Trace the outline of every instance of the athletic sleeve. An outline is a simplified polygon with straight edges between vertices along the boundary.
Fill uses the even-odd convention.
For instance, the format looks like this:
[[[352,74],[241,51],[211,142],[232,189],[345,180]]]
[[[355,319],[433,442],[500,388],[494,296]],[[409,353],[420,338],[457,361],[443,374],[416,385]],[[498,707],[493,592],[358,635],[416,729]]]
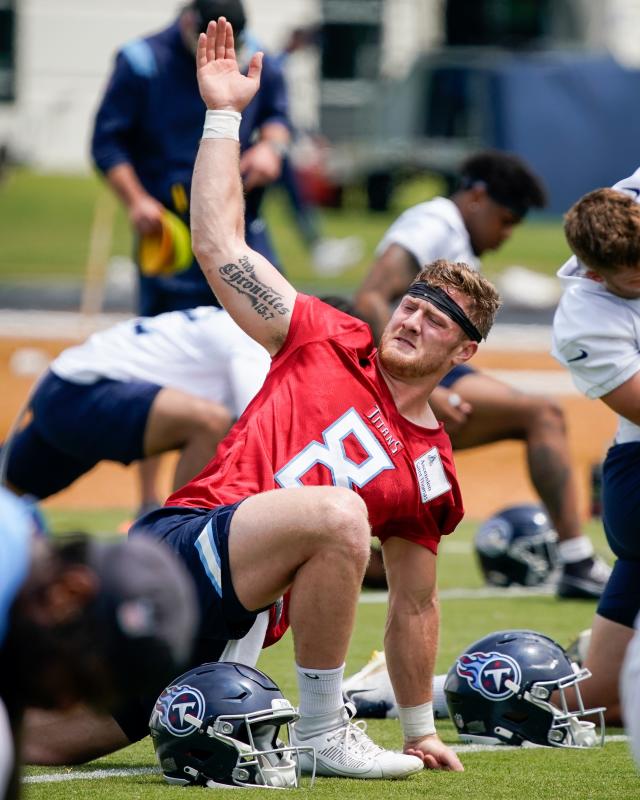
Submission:
[[[631,310],[618,303],[613,304],[606,298],[595,298],[592,294],[588,310],[572,303],[570,294],[563,298],[554,319],[552,355],[569,370],[576,388],[589,398],[600,398],[622,385],[640,370],[639,334],[635,318]],[[585,319],[590,325],[586,331]]]
[[[368,355],[373,347],[372,334],[367,324],[330,306],[317,298],[298,293],[296,298],[288,334],[284,344],[273,359],[273,365],[281,363],[288,355],[299,347],[312,342],[323,341],[329,338],[340,340],[352,349]]]
[[[380,256],[393,244],[399,245],[410,253],[418,265],[427,264],[445,255],[450,249],[448,238],[450,231],[448,224],[435,215],[423,212],[419,206],[407,210],[395,221],[387,231],[376,249],[376,256]]]
[[[440,540],[442,536],[453,532],[463,517],[464,511],[461,502],[454,501],[436,505],[425,513],[421,519],[394,519],[372,529],[372,535],[377,536],[383,544],[388,539],[395,536],[418,544],[437,554]]]

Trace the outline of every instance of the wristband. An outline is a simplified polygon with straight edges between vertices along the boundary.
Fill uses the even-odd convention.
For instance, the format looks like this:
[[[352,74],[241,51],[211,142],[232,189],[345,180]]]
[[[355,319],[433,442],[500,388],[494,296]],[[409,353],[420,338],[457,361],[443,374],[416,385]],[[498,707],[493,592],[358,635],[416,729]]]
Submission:
[[[427,702],[421,705],[410,707],[402,707],[398,706],[398,715],[405,739],[416,739],[436,733],[432,702]]]
[[[202,139],[231,139],[239,142],[239,130],[241,119],[241,113],[229,110],[207,110],[206,113]]]

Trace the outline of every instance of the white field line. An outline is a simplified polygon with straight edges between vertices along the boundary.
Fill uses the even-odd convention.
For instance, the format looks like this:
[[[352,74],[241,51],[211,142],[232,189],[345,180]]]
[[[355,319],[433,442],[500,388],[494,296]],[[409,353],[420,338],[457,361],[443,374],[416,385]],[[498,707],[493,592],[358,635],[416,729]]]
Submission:
[[[157,767],[136,767],[134,768],[108,769],[100,769],[81,772],[49,773],[23,777],[22,782],[30,784],[57,783],[75,780],[95,780],[126,777],[134,777],[160,773]],[[522,747],[512,747],[500,745],[462,744],[451,747],[455,752],[466,754],[470,754],[494,752],[516,753],[531,749],[539,749],[537,745],[526,745]],[[622,735],[605,736],[605,744],[627,741],[628,736]]]
[[[453,750],[459,753],[470,754],[492,752],[516,753],[524,750],[537,749],[549,749],[542,746],[529,743],[525,743],[522,747],[512,747],[504,745],[461,744],[452,746]],[[626,742],[628,739],[627,735],[618,734],[616,735],[605,736],[605,744],[622,742]]]
[[[154,774],[160,774],[158,767],[136,767],[134,768],[106,769],[101,769],[72,772],[48,773],[23,777],[22,782],[30,784],[49,783],[55,783],[76,780],[90,780],[125,777],[133,777]]]
[[[550,596],[554,594],[556,588],[552,585],[548,585],[530,588],[515,586],[502,588],[496,587],[462,588],[441,589],[438,594],[440,599],[452,600],[465,599],[490,599]],[[362,604],[373,604],[386,603],[388,599],[388,592],[384,590],[375,590],[361,593],[359,601]]]

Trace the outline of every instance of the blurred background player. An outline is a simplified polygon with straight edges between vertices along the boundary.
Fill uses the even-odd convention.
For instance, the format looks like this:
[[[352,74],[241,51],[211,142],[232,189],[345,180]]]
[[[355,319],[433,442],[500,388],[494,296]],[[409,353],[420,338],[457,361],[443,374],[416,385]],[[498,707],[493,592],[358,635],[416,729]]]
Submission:
[[[117,54],[115,66],[96,115],[91,149],[94,162],[126,209],[138,243],[145,237],[160,237],[167,209],[189,226],[189,199],[193,167],[202,130],[203,104],[197,89],[194,56],[198,34],[205,28],[208,20],[223,14],[230,20],[238,37],[238,60],[246,66],[251,55],[251,46],[244,47],[242,38],[246,23],[245,11],[241,0],[196,0],[185,6],[171,25],[158,33],[130,41]],[[288,103],[282,71],[275,59],[265,55],[261,89],[245,112],[241,129],[241,167],[246,195],[245,222],[247,240],[253,248],[278,265],[264,221],[260,213],[265,186],[278,178],[289,141]],[[166,311],[191,308],[216,302],[196,260],[192,258],[187,269],[168,275],[147,275],[139,271],[138,314],[151,317]],[[157,465],[144,464],[141,473],[141,511],[158,505],[156,485]]]
[[[389,318],[394,305],[422,266],[438,258],[463,261],[479,269],[479,256],[502,245],[531,208],[542,208],[545,203],[545,192],[539,180],[521,160],[511,154],[488,151],[473,155],[460,166],[459,188],[449,198],[437,197],[406,210],[387,231],[377,249],[377,257],[355,298],[356,308],[372,326],[377,336]],[[603,592],[610,570],[595,553],[591,542],[582,532],[563,412],[557,404],[547,398],[525,394],[467,365],[461,365],[450,372],[433,393],[430,402],[438,418],[444,422],[455,449],[465,449],[508,439],[523,440],[527,449],[527,464],[532,484],[540,497],[559,536],[559,555],[562,566],[557,587],[557,596],[596,598]],[[373,556],[371,581],[380,583],[380,565]]]
[[[93,542],[79,534],[53,543],[35,533],[33,519],[23,502],[0,487],[0,797],[17,797],[21,731],[26,710],[37,717],[38,709],[74,709],[81,703],[102,711],[114,709],[140,691],[149,680],[157,682],[173,677],[189,658],[197,623],[195,600],[191,580],[180,562],[163,546],[146,538],[115,543]],[[48,734],[63,737],[63,729],[55,729]]]
[[[176,449],[180,450],[173,483],[175,489],[194,477],[214,455],[217,445],[260,388],[271,363],[267,351],[244,333],[223,309],[210,306],[168,313],[154,317],[133,319],[92,335],[85,343],[63,351],[37,385],[29,403],[31,420],[4,444],[1,459],[5,462],[7,479],[13,490],[42,499],[60,491],[105,459],[127,464],[137,459]]]
[[[611,576],[599,603],[584,664],[594,675],[585,690],[585,702],[607,706],[607,722],[621,724],[619,689],[620,670],[640,606],[640,539],[637,534],[640,505],[640,341],[638,322],[638,306],[640,297],[640,169],[610,189],[600,189],[583,196],[565,216],[565,235],[574,255],[558,272],[565,289],[554,318],[553,333],[553,354],[570,372],[576,387],[588,397],[600,399],[618,415],[618,426],[613,444],[607,453],[603,468],[603,523],[608,542],[617,558]]]

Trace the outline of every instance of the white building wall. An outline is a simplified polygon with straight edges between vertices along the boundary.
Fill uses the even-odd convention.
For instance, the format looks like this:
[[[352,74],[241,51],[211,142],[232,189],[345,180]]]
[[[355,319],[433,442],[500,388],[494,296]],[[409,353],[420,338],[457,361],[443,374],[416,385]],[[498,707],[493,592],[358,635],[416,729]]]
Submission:
[[[16,102],[0,105],[0,144],[7,143],[13,153],[37,167],[52,170],[89,170],[88,146],[93,114],[112,66],[115,50],[129,39],[164,27],[176,14],[182,4],[176,0],[111,0],[99,3],[92,0],[17,0]],[[418,52],[440,43],[442,36],[441,10],[444,0],[386,0],[381,70],[384,77],[399,78],[406,73]],[[640,0],[571,0],[585,21],[587,45],[606,47],[627,64],[637,66],[640,59]],[[291,27],[318,22],[321,14],[321,0],[245,0],[250,26],[268,49],[279,49]],[[291,59],[286,71],[291,81],[291,96],[294,121],[305,129],[318,123],[318,54],[300,52]]]
[[[115,52],[126,40],[157,30],[170,22],[181,6],[174,0],[111,0],[107,3],[97,3],[90,0],[17,0],[16,102],[0,105],[0,143],[6,143],[14,154],[41,169],[78,171],[89,169],[88,147],[93,114],[111,69]],[[319,0],[244,0],[251,27],[258,32],[266,47],[278,48],[289,28],[318,20]]]

